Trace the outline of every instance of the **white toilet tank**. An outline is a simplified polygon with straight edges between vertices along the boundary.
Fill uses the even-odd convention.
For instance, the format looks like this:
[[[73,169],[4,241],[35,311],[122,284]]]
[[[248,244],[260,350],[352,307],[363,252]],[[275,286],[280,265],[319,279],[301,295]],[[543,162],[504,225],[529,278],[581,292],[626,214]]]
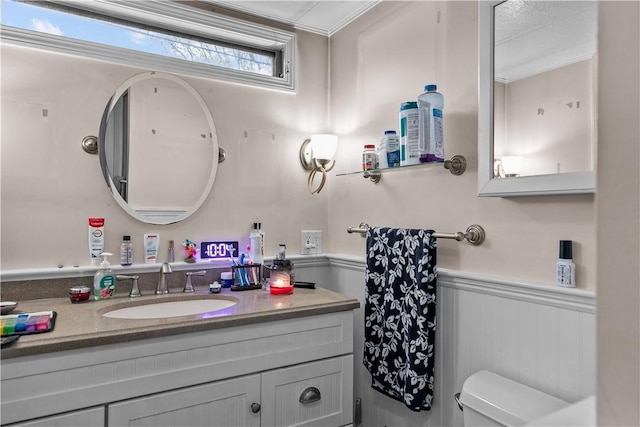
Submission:
[[[567,402],[489,371],[479,371],[472,375],[464,382],[459,400],[463,408],[464,420],[464,427],[489,426],[522,426],[527,423],[568,405]]]

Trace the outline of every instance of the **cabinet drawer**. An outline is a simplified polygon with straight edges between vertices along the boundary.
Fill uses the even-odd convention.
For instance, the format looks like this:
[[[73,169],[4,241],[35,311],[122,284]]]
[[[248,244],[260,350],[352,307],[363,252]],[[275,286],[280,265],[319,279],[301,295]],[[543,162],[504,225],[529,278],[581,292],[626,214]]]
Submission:
[[[98,407],[57,415],[51,416],[28,422],[13,424],[9,425],[12,427],[96,427],[104,427],[105,421],[105,411],[104,407]]]
[[[263,373],[262,377],[261,392],[262,407],[261,426],[342,426],[352,422],[353,408],[353,355],[340,357],[304,364]]]

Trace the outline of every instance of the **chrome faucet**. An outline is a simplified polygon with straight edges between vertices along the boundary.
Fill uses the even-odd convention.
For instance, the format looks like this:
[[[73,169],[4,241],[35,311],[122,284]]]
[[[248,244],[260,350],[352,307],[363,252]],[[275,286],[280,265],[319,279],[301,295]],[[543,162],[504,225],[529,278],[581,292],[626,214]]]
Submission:
[[[164,262],[161,267],[159,281],[155,293],[159,295],[164,294],[168,294],[169,292],[168,287],[166,281],[166,275],[171,274],[172,270],[168,262]]]
[[[183,292],[187,293],[191,293],[195,292],[195,290],[192,284],[192,279],[190,278],[194,275],[198,276],[202,276],[206,275],[206,270],[201,270],[203,271],[191,272],[186,272],[186,283]]]
[[[132,288],[129,297],[138,297],[142,295],[138,287],[138,282],[139,276],[137,275],[116,275],[116,280],[132,280]]]

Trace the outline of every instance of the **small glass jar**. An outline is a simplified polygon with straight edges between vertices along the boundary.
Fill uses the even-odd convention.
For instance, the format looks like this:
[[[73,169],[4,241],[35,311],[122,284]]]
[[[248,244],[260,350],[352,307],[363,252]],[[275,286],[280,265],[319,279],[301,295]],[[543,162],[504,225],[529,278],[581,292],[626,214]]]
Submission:
[[[74,286],[69,289],[69,298],[72,303],[82,303],[88,301],[90,298],[90,288],[86,286]]]
[[[221,273],[221,277],[222,287],[225,288],[229,288],[234,284],[233,273],[231,272],[223,272]]]
[[[362,155],[363,161],[362,163],[364,171],[376,169],[378,168],[378,154],[376,150],[375,145],[371,144],[366,144],[368,145],[364,145],[364,150]]]
[[[293,292],[292,263],[288,260],[274,259],[270,267],[270,274],[269,287],[270,293],[275,295],[284,294],[289,294]]]

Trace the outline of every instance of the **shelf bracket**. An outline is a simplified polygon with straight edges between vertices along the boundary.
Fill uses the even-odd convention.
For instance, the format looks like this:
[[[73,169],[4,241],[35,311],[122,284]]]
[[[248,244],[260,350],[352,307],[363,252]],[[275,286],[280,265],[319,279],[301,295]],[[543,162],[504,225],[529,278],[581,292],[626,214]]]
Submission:
[[[461,175],[465,172],[466,168],[466,160],[464,156],[460,155],[454,155],[451,159],[444,162],[444,168],[449,170],[452,174],[457,176]]]
[[[363,171],[363,176],[365,179],[368,178],[374,183],[377,184],[381,179],[382,173],[379,171]]]

